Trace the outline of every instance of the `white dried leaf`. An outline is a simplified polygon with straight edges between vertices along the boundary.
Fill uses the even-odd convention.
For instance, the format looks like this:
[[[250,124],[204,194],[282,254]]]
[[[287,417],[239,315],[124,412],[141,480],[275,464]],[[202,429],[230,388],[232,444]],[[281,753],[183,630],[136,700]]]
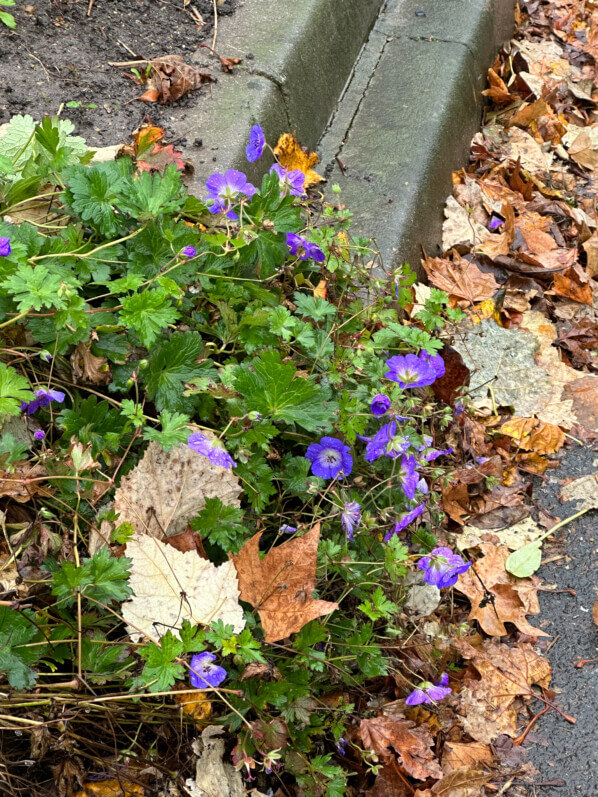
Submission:
[[[584,509],[598,509],[598,473],[586,475],[576,479],[563,487],[561,492],[561,496],[564,501],[573,501],[580,502],[576,508],[578,512]]]
[[[172,536],[185,531],[190,520],[205,506],[205,498],[218,498],[226,505],[240,506],[238,497],[242,490],[237,479],[231,470],[211,464],[208,459],[193,451],[183,444],[165,452],[157,442],[151,442],[141,461],[121,482],[121,486],[115,491],[114,508],[119,514],[119,523],[131,522],[138,533],[149,534],[159,539]]]
[[[473,219],[473,215],[460,205],[453,196],[448,196],[444,212],[445,218],[442,233],[442,247],[444,252],[456,246],[465,245],[476,247],[480,245],[490,237],[491,233],[483,226]]]
[[[208,726],[202,733],[201,741],[197,739],[192,743],[192,750],[198,757],[196,761],[196,774],[195,779],[190,778],[186,780],[185,787],[191,797],[244,797],[245,793],[241,773],[235,770],[232,765],[224,761],[225,755],[225,749],[224,740],[219,737],[223,730],[221,726]]]
[[[181,552],[149,535],[135,534],[126,546],[126,555],[132,559],[129,582],[134,594],[131,600],[123,604],[122,611],[123,617],[128,626],[128,633],[135,642],[141,640],[144,634],[154,639],[158,638],[169,629],[173,631],[180,628],[185,618],[193,624],[208,625],[217,620],[232,626],[236,634],[242,631],[245,625],[243,611],[239,603],[239,590],[236,570],[231,560],[217,566],[198,556],[196,551]]]
[[[463,551],[477,546],[486,541],[482,538],[490,536],[499,538],[500,544],[507,547],[512,551],[518,550],[525,545],[533,542],[540,538],[545,532],[532,518],[528,517],[500,531],[480,529],[472,525],[464,526],[461,533],[454,535],[455,544],[459,551]]]

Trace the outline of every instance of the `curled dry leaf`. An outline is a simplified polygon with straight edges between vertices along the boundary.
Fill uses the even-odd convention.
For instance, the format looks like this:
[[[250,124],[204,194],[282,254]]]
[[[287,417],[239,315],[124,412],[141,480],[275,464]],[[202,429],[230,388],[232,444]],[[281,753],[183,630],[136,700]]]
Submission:
[[[547,659],[537,653],[529,643],[522,643],[512,646],[491,640],[484,640],[480,647],[474,647],[465,640],[455,640],[455,647],[464,659],[470,660],[481,679],[469,678],[459,695],[460,711],[464,716],[464,729],[477,741],[488,744],[503,733],[514,736],[516,732],[517,713],[515,699],[519,697],[530,698],[534,695],[531,688],[534,684],[546,688],[550,685],[551,667]]]
[[[87,781],[82,784],[82,789],[76,792],[75,797],[143,797],[146,793],[144,788],[141,784],[137,784],[119,777],[118,779],[111,779],[99,781]]]
[[[485,794],[484,785],[490,781],[492,777],[490,773],[471,767],[462,767],[449,773],[440,781],[434,785],[431,789],[423,791],[419,790],[415,792],[414,797],[481,797]]]
[[[139,641],[145,635],[153,639],[159,638],[168,630],[178,630],[186,618],[192,624],[208,625],[218,619],[233,626],[235,634],[242,631],[245,625],[243,611],[239,603],[239,588],[236,572],[232,562],[228,561],[218,566],[197,556],[195,551],[181,552],[149,535],[135,534],[127,544],[125,554],[132,559],[129,583],[134,593],[133,598],[122,605],[122,617],[128,625],[128,633],[134,641]]]
[[[422,262],[432,284],[451,295],[464,300],[470,304],[490,298],[497,292],[500,287],[491,273],[483,273],[473,262],[461,258],[455,262],[445,258],[427,258]]]
[[[455,589],[467,596],[471,603],[470,620],[477,620],[484,632],[491,636],[503,636],[507,634],[505,622],[513,623],[521,632],[533,637],[547,636],[546,633],[534,627],[527,620],[525,616],[538,614],[540,610],[537,594],[538,579],[517,579],[506,573],[505,564],[510,552],[507,547],[484,543],[479,546],[483,556],[475,562],[475,569],[471,568],[460,576]]]
[[[542,422],[535,418],[529,418],[513,417],[503,424],[498,431],[513,438],[519,447],[535,452],[541,455],[548,455],[556,453],[565,443],[565,435],[559,427],[553,424]]]
[[[165,134],[164,128],[149,124],[141,127],[133,134],[133,142],[120,148],[119,155],[129,155],[136,163],[139,171],[164,170],[169,164],[175,164],[180,171],[184,170],[185,166],[181,153],[175,151],[173,145],[160,144]]]
[[[323,615],[329,614],[338,608],[338,604],[312,598],[315,586],[317,553],[320,531],[318,524],[303,536],[288,541],[271,549],[264,558],[260,558],[259,545],[261,531],[245,543],[237,555],[232,557],[239,579],[240,597],[258,609],[264,630],[266,643],[277,641],[299,631],[306,623]]]
[[[246,793],[240,771],[236,771],[228,761],[229,757],[225,755],[225,741],[219,737],[224,727],[211,725],[204,729],[201,736],[201,740],[197,739],[192,743],[192,751],[197,756],[195,778],[188,778],[185,782],[185,787],[190,797],[244,797]]]
[[[151,68],[150,75],[147,81],[147,90],[137,99],[146,102],[158,102],[162,104],[175,101],[185,94],[200,87],[204,83],[216,81],[213,76],[185,63],[184,59],[177,55],[166,55],[148,62]]]
[[[493,235],[485,227],[474,219],[465,208],[460,205],[454,197],[449,196],[444,211],[445,219],[443,223],[442,236],[442,247],[445,252],[454,247],[466,245],[476,248]]]
[[[71,355],[70,360],[75,383],[107,384],[111,381],[112,377],[105,357],[99,357],[92,354],[90,350],[92,344],[88,344],[80,342]]]
[[[325,179],[315,171],[313,167],[318,163],[318,155],[306,148],[302,148],[294,133],[284,133],[279,138],[276,146],[273,151],[282,166],[286,169],[291,170],[298,169],[305,174],[305,180],[304,184],[306,188],[316,184]]]
[[[199,689],[193,692],[186,691],[186,687],[182,684],[177,684],[174,688],[174,701],[180,706],[183,713],[191,717],[199,728],[207,727],[206,726],[212,713],[212,705],[208,695],[205,691]],[[179,691],[176,686],[178,686],[185,691]]]
[[[39,463],[31,466],[26,462],[14,463],[12,471],[0,472],[0,497],[9,497],[20,503],[25,503],[37,496],[51,496],[52,492],[44,483],[43,478],[48,476],[45,466]]]
[[[212,464],[207,459],[183,445],[176,446],[166,453],[157,442],[152,442],[135,468],[122,479],[120,487],[115,491],[114,508],[119,514],[119,523],[131,522],[138,533],[151,535],[159,539],[183,533],[189,522],[205,505],[205,498],[219,498],[223,503],[238,507],[241,488],[232,471]]]
[[[433,738],[426,728],[422,726],[416,727],[414,723],[408,720],[402,715],[386,716],[382,715],[371,719],[362,719],[359,728],[359,734],[363,743],[366,748],[374,751],[384,762],[396,755],[399,763],[410,775],[419,780],[430,778],[441,779],[442,771],[432,751]]]

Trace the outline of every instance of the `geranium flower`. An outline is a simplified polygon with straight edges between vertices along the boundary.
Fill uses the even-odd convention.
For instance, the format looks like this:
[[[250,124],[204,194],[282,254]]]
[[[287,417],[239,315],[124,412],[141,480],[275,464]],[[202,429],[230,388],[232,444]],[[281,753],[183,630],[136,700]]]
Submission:
[[[444,361],[441,355],[437,354],[430,354],[424,350],[420,353],[420,357],[423,361],[428,363],[433,369],[437,379],[441,378],[445,374],[446,370]]]
[[[373,415],[379,417],[384,415],[389,410],[391,406],[391,400],[387,396],[382,394],[377,394],[372,400],[370,405],[370,409]]]
[[[287,524],[282,524],[279,529],[280,532],[285,533],[293,533],[297,531],[297,528]]]
[[[431,551],[429,555],[421,558],[418,563],[418,568],[424,572],[424,580],[428,584],[437,586],[439,589],[452,586],[457,582],[459,574],[466,572],[471,566],[471,562],[466,562],[460,555],[455,553],[449,547],[437,547]]]
[[[343,512],[341,514],[341,525],[347,536],[348,540],[352,541],[354,538],[354,532],[361,522],[361,507],[359,503],[355,501],[350,501],[352,502],[345,503]]]
[[[305,180],[305,175],[301,170],[297,169],[290,170],[286,169],[276,162],[270,169],[270,173],[275,172],[279,178],[281,190],[281,195],[288,193],[294,196],[301,197],[305,196],[304,184]]]
[[[217,687],[223,682],[227,675],[227,671],[222,667],[212,663],[217,657],[210,652],[206,651],[192,657],[190,665],[190,682],[193,687],[199,689],[203,689]]]
[[[259,123],[251,127],[248,146],[246,148],[246,156],[248,161],[252,163],[258,160],[261,156],[263,152],[265,144],[265,137],[264,132],[259,124]]]
[[[424,502],[401,517],[396,523],[394,528],[385,535],[384,540],[386,541],[390,540],[392,536],[397,534],[413,522],[417,517],[423,513],[425,506]]]
[[[398,475],[402,485],[405,496],[410,499],[413,499],[418,485],[419,475],[417,471],[417,463],[414,456],[403,456]]]
[[[45,437],[45,433],[43,430],[39,429],[34,432],[34,438],[39,441],[43,440]]]
[[[185,247],[184,247],[181,253],[182,255],[183,256],[187,258],[191,258],[195,257],[197,253],[195,247],[194,247],[190,245]]]
[[[10,237],[0,237],[0,256],[6,257],[11,254]]]
[[[26,411],[27,415],[30,415],[37,411],[40,407],[47,407],[52,402],[62,403],[65,398],[65,394],[61,391],[42,388],[35,391],[35,396],[38,397],[29,403],[21,402],[21,410]]]
[[[448,682],[448,674],[443,673],[438,682],[434,683],[428,682],[421,682],[417,688],[409,694],[405,701],[407,705],[411,706],[423,703],[433,703],[442,699],[452,693],[452,689],[447,686]]]
[[[235,462],[222,445],[220,441],[211,439],[199,432],[190,435],[187,439],[187,446],[192,450],[207,458],[212,464],[229,469],[236,466]]]
[[[421,387],[433,384],[436,379],[436,374],[434,369],[429,363],[413,354],[408,354],[403,356],[398,355],[390,358],[386,361],[386,365],[389,370],[385,373],[385,377],[393,381],[398,383],[401,388],[410,388]]]
[[[352,472],[353,460],[350,451],[350,447],[346,446],[342,441],[336,438],[325,436],[317,443],[312,444],[308,447],[305,457],[311,461],[311,470],[314,475],[327,479],[347,476]]]
[[[206,182],[208,193],[207,203],[209,212],[214,213],[226,213],[227,217],[233,220],[237,220],[238,216],[232,209],[233,200],[237,200],[241,196],[251,197],[258,191],[252,184],[248,182],[245,174],[237,170],[229,169],[225,174],[217,173],[210,176]]]
[[[386,456],[395,458],[406,452],[409,447],[409,441],[406,437],[396,434],[397,428],[397,424],[395,420],[383,425],[373,438],[360,438],[367,441],[365,459],[371,463],[381,456]]]
[[[286,242],[292,254],[302,260],[306,260],[310,258],[317,262],[322,262],[326,259],[323,251],[316,245],[308,241],[302,236],[292,233],[287,234]]]

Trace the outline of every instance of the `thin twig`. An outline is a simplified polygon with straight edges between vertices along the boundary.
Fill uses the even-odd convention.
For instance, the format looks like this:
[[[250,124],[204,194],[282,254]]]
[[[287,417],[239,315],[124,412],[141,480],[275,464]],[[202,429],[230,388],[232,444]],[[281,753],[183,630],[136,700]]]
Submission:
[[[90,17],[91,13],[95,0],[89,0],[89,2],[87,12],[87,17]]]
[[[217,0],[213,0],[214,25],[213,31],[212,46],[211,44],[212,49],[215,49],[217,37],[218,27],[218,19]]]

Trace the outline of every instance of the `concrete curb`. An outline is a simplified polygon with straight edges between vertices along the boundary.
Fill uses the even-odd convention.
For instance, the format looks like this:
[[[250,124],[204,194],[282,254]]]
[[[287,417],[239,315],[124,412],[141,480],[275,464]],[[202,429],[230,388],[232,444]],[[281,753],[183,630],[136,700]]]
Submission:
[[[250,0],[230,18],[224,18],[220,24],[216,48],[223,56],[244,58],[232,76],[220,73],[209,97],[205,97],[185,118],[189,139],[201,138],[203,147],[185,152],[195,165],[195,173],[189,182],[190,190],[200,195],[205,191],[205,180],[212,172],[238,167],[246,172],[250,179],[259,181],[268,163],[264,159],[253,165],[246,163],[245,152],[250,126],[259,120],[272,144],[283,131],[295,130],[304,145],[315,147],[334,109],[359,53],[379,13],[383,0]],[[196,53],[198,60],[205,60],[205,50]]]
[[[441,237],[442,211],[451,187],[451,170],[466,165],[470,139],[479,126],[486,73],[501,43],[512,35],[514,14],[512,0],[390,0],[374,27],[354,71],[352,81],[318,148],[331,185],[340,184],[342,201],[354,214],[353,232],[375,238],[386,270],[407,262],[420,271],[421,247],[435,254]]]

